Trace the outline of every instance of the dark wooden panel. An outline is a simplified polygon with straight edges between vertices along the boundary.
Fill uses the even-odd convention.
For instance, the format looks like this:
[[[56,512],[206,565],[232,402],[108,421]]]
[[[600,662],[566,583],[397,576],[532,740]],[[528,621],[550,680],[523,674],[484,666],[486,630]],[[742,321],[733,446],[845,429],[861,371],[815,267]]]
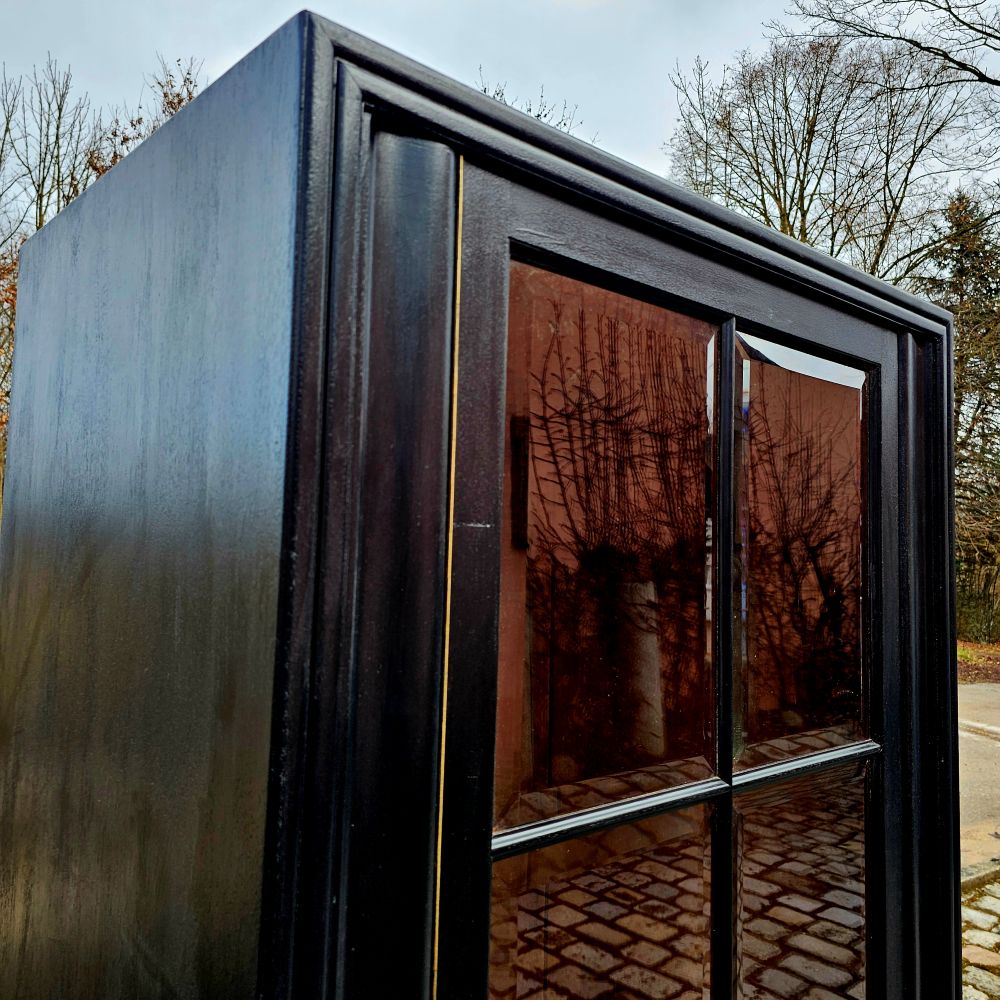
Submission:
[[[273,36],[47,226],[24,251],[10,450],[0,566],[0,996],[29,998],[248,998],[255,990],[288,419],[305,19],[299,17]]]
[[[419,999],[430,984],[439,771],[439,737],[448,525],[456,164],[453,152],[441,144],[380,132],[374,139],[369,332],[361,489],[361,533],[358,553],[356,667],[347,846],[349,870],[341,918],[346,921],[341,993],[345,999],[370,995]]]
[[[507,312],[506,276],[511,256],[633,294],[725,322],[724,353],[730,354],[734,326],[866,368],[869,383],[866,490],[869,505],[867,586],[875,612],[865,621],[873,734],[885,741],[885,762],[875,743],[861,744],[855,752],[876,757],[867,892],[873,933],[871,983],[885,983],[886,965],[892,972],[892,996],[904,996],[909,972],[906,938],[914,928],[900,904],[913,905],[902,883],[905,855],[913,852],[913,832],[904,824],[910,796],[902,734],[900,615],[896,569],[900,565],[899,500],[911,468],[900,463],[896,333],[822,300],[814,301],[768,281],[766,275],[741,272],[724,261],[698,256],[689,244],[673,245],[506,180],[466,163],[455,543],[450,687],[445,780],[445,847],[442,888],[440,996],[480,996],[484,988],[486,931],[483,901],[487,896],[496,663],[498,506],[501,494],[503,386]],[[732,896],[729,818],[723,808],[717,813],[716,904],[725,912]],[[733,941],[720,923],[714,941],[719,997],[727,994]],[[717,515],[722,525],[730,521],[731,498],[723,485]],[[732,374],[726,362],[725,409],[732,410]],[[784,762],[767,779],[786,778],[796,765]],[[728,623],[719,622],[719,643],[729,644]],[[728,619],[729,586],[719,616]],[[940,775],[927,775],[928,788],[940,782]],[[929,392],[942,395],[940,377]],[[729,455],[722,454],[722,467],[728,471]],[[810,763],[829,766],[832,757]]]
[[[868,984],[888,997],[952,995],[957,979],[954,665],[949,577],[946,316],[936,309],[566,138],[339,28],[303,14],[217,84],[38,236],[25,251],[6,518],[0,533],[0,997],[251,997],[259,947],[261,996],[425,996],[432,982],[450,451],[455,148],[475,160],[467,203],[454,555],[448,762],[445,766],[440,997],[484,995],[497,614],[496,587],[508,255],[682,308],[865,367],[881,395],[870,443],[881,477],[873,483],[871,566],[872,735],[884,742],[871,781],[869,866],[870,953],[883,955]],[[722,853],[730,821],[716,813],[717,875],[731,875]],[[950,962],[928,965],[939,927],[949,932]],[[331,174],[333,47],[337,48],[337,145]],[[438,142],[370,130],[370,122]],[[726,961],[714,988],[725,996]]]
[[[295,962],[303,949],[296,948],[295,933],[301,899],[324,885],[310,856],[303,863],[303,843],[311,829],[319,826],[303,804],[310,801],[308,767],[310,707],[317,689],[314,643],[321,492],[328,354],[327,349],[334,144],[335,67],[332,49],[310,16],[302,16],[304,44],[302,121],[299,136],[300,188],[295,219],[296,261],[292,310],[292,338],[283,541],[281,557],[268,801],[258,973],[259,995],[276,999],[291,996]],[[314,921],[318,933],[325,930],[323,923]]]
[[[625,211],[641,226],[652,222],[696,238],[711,256],[726,256],[734,263],[752,261],[775,274],[794,279],[806,294],[834,295],[861,303],[882,315],[912,311],[913,322],[943,337],[948,316],[943,310],[815,249],[724,208],[707,199],[603,151],[599,147],[541,124],[468,86],[459,83],[338,24],[318,18],[341,58],[359,68],[366,95],[397,105],[456,139],[466,151],[480,150],[490,158],[494,169],[514,169],[519,179],[531,179],[554,185],[568,199],[586,197],[594,205],[612,205]]]
[[[953,594],[953,485],[951,476],[953,332],[950,327],[944,341],[908,338],[902,353],[906,381],[902,392],[905,458],[914,486],[902,510],[907,541],[900,573],[905,614],[908,620],[906,656],[912,754],[909,775],[913,804],[910,820],[915,836],[916,851],[908,874],[913,885],[917,936],[914,959],[915,977],[928,996],[954,996],[961,988],[961,891],[954,874],[959,865],[960,822],[954,793],[959,784],[957,747],[951,737],[958,725],[957,672]]]
[[[490,863],[489,851],[493,786],[493,741],[498,644],[497,570],[500,552],[508,298],[509,238],[497,221],[508,217],[510,189],[498,186],[485,197],[478,171],[466,163],[463,205],[462,274],[473,278],[464,282],[460,311],[455,505],[450,644],[448,741],[445,749],[443,847],[439,940],[442,957],[437,985],[438,997],[482,997],[487,996],[486,962],[489,937]]]

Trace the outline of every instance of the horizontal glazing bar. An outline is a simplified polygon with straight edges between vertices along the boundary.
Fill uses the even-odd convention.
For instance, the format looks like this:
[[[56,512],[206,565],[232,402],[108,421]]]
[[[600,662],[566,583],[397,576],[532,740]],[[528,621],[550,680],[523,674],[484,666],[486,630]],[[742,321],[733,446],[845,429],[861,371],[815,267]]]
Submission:
[[[881,752],[881,746],[870,739],[860,742],[795,758],[779,761],[773,764],[739,772],[733,777],[733,792],[741,792],[756,788],[778,781],[799,777],[847,762],[869,758]]]
[[[531,851],[623,823],[636,821],[656,814],[697,804],[730,792],[730,786],[718,778],[713,778],[680,787],[590,809],[495,834],[492,839],[491,858],[496,861]]]

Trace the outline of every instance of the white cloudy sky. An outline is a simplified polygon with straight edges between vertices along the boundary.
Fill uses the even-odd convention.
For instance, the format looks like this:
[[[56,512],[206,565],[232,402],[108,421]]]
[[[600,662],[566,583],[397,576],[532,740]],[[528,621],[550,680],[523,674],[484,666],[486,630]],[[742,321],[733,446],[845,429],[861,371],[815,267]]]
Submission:
[[[671,129],[674,107],[668,73],[678,60],[686,67],[698,53],[719,67],[739,48],[763,46],[762,22],[782,17],[786,0],[393,0],[315,0],[311,9],[469,84],[477,82],[480,64],[485,79],[506,81],[509,94],[534,97],[542,84],[547,97],[578,105],[583,126],[576,134],[588,138],[596,132],[604,149],[660,174],[667,162],[660,148]],[[24,73],[50,53],[62,64],[71,65],[75,81],[99,104],[137,103],[144,77],[155,66],[157,52],[170,59],[192,55],[204,60],[204,77],[214,79],[303,6],[304,0],[1,0],[1,35],[0,58],[9,73]]]

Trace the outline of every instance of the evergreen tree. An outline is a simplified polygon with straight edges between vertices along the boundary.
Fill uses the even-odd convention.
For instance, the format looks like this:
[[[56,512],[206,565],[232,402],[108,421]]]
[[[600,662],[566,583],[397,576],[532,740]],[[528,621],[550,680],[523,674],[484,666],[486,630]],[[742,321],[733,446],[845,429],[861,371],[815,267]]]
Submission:
[[[953,313],[955,320],[955,381],[954,408],[956,479],[956,547],[959,607],[959,634],[964,638],[993,642],[1000,632],[1000,586],[1000,372],[1000,233],[995,222],[971,194],[961,191],[953,196],[946,208],[941,244],[933,257],[935,276],[924,279],[921,290],[937,303]]]

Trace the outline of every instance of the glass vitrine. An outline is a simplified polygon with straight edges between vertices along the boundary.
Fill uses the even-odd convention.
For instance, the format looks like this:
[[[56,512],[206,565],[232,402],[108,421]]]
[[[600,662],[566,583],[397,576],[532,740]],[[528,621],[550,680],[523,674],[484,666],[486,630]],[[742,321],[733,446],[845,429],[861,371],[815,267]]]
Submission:
[[[444,1000],[958,1000],[960,965],[950,511],[950,320],[947,313],[641,171],[335,25],[303,12],[248,56],[23,248],[0,573],[0,648],[6,777],[0,857],[0,995],[149,996]]]
[[[449,732],[493,779],[477,788],[479,822],[490,817],[477,862],[468,836],[458,851],[473,868],[463,882],[485,902],[466,911],[465,958],[442,960],[442,982],[462,968],[491,1000],[585,998],[862,997],[880,996],[890,962],[868,959],[892,944],[885,930],[885,756],[886,637],[896,625],[896,601],[885,599],[884,566],[896,551],[893,533],[882,531],[887,496],[896,491],[895,416],[879,403],[897,382],[898,360],[889,331],[706,260],[692,250],[565,207],[467,166],[464,185],[505,193],[515,207],[504,227],[480,214],[465,222],[465,249],[476,245],[473,273],[464,270],[462,292],[490,273],[489,291],[462,309],[458,368],[452,615]],[[463,575],[466,540],[476,526],[496,525],[486,571]],[[474,619],[490,636],[469,660],[463,631]],[[444,831],[461,780],[450,783],[445,759]],[[503,393],[486,391],[482,374],[488,362]],[[497,472],[490,483],[472,464],[486,459]],[[441,945],[454,930],[443,912]],[[463,490],[463,469],[476,484]]]

